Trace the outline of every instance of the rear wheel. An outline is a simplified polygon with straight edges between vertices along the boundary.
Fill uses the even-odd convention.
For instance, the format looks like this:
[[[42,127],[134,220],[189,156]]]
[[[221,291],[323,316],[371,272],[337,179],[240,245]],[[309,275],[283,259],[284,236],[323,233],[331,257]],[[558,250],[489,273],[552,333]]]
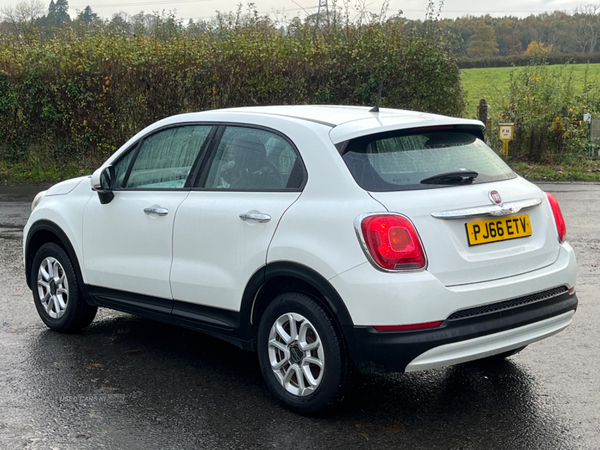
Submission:
[[[301,414],[314,414],[325,410],[341,400],[348,384],[350,369],[342,339],[334,324],[333,320],[323,308],[308,296],[298,293],[287,293],[279,296],[268,306],[261,320],[258,335],[258,355],[261,369],[266,382],[272,393],[289,408]]]
[[[39,315],[46,325],[53,330],[66,332],[80,329],[90,324],[96,315],[97,308],[86,303],[80,292],[73,265],[63,248],[54,243],[46,243],[39,248],[33,260],[31,278],[35,305]]]

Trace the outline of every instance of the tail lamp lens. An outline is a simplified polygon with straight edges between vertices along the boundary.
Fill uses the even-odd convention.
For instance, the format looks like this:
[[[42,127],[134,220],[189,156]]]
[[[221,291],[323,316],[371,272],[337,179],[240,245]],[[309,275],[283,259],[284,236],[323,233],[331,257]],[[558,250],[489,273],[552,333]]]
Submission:
[[[420,241],[412,222],[403,216],[393,215],[372,215],[364,218],[361,223],[361,228],[364,241],[370,255],[376,264],[387,270],[412,270],[424,268],[426,264],[426,258]]]
[[[554,196],[550,193],[546,193],[549,202],[553,213],[556,226],[558,234],[559,241],[562,242],[566,239],[566,225],[558,202]]]

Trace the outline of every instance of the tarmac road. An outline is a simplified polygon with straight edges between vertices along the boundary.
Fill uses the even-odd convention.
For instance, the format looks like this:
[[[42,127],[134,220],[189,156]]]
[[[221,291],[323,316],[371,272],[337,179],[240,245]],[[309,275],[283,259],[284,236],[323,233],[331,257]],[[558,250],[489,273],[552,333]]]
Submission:
[[[328,449],[374,448],[379,449],[600,449],[600,311],[598,303],[600,265],[600,184],[545,184],[540,186],[557,196],[567,222],[568,240],[576,250],[579,264],[578,293],[580,304],[571,327],[559,335],[531,345],[521,353],[492,368],[470,363],[421,373],[361,376],[339,410],[320,418],[301,417],[277,405],[264,385],[255,355],[201,334],[117,312],[102,309],[93,324],[81,333],[66,335],[49,331],[39,319],[24,279],[21,247],[22,231],[33,196],[41,186],[0,187],[0,449],[107,449],[261,449],[265,448]]]

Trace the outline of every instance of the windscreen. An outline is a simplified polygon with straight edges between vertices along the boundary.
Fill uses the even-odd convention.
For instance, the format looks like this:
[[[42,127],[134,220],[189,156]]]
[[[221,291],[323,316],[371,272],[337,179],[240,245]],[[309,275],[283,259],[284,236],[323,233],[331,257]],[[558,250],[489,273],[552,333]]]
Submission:
[[[453,130],[436,131],[409,134],[402,132],[376,134],[358,138],[348,141],[343,151],[343,159],[358,184],[365,190],[378,192],[388,191],[437,188],[449,185],[474,184],[500,180],[517,177],[507,164],[477,136],[469,132]],[[459,176],[466,173],[470,176]]]

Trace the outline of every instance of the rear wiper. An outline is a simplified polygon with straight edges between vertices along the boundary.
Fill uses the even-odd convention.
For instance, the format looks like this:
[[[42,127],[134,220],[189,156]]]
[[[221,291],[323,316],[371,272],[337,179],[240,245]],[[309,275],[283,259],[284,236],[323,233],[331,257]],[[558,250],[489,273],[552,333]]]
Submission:
[[[451,185],[458,184],[469,184],[479,175],[478,172],[473,171],[469,170],[461,170],[459,171],[449,172],[435,175],[421,180],[420,183],[423,184],[447,184]]]

